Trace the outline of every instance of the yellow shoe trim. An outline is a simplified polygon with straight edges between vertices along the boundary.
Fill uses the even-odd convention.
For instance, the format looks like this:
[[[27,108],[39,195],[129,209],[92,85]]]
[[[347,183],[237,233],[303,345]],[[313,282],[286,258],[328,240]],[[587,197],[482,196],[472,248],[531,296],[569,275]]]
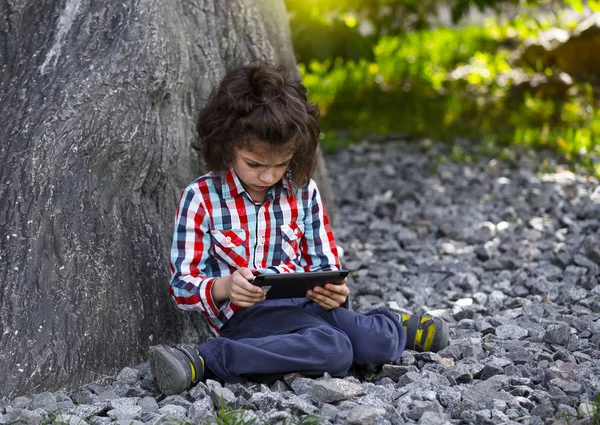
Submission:
[[[417,329],[415,337],[415,345],[421,345],[421,340],[423,332],[423,329]]]
[[[191,372],[191,377],[192,381],[195,381],[196,377],[196,369],[193,364],[194,363],[190,362]]]
[[[423,347],[426,351],[430,351],[433,341],[436,329],[436,327],[435,323],[433,323],[429,326],[426,339],[423,345]]]

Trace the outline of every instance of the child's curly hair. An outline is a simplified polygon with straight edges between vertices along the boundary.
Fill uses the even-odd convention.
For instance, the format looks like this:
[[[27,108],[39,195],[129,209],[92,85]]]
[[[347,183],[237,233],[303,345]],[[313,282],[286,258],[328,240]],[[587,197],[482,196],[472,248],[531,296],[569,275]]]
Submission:
[[[318,108],[308,102],[306,89],[300,81],[292,78],[280,67],[257,62],[229,71],[212,94],[206,106],[200,111],[197,123],[199,143],[194,147],[201,151],[207,171],[224,172],[233,164],[234,151],[235,147],[245,147],[256,139],[273,147],[281,146],[292,140],[295,144],[295,152],[289,167],[294,185],[300,187],[306,185],[317,165],[317,151],[320,129]]]

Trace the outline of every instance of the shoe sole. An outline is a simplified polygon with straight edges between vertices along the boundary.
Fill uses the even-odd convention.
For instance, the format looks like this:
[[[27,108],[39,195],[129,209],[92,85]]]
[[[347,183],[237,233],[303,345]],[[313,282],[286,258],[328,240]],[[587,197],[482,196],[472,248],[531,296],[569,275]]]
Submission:
[[[449,342],[449,327],[445,320],[439,319],[436,324],[436,328],[439,323],[441,327],[439,334],[436,329],[436,334],[434,337],[434,341],[432,345],[435,349],[435,352],[439,351],[448,346]]]
[[[159,388],[163,394],[168,395],[178,394],[187,389],[187,385],[182,385],[182,383],[192,382],[185,364],[175,358],[173,354],[169,352],[169,350],[163,346],[155,346],[150,348],[149,356],[150,364]]]

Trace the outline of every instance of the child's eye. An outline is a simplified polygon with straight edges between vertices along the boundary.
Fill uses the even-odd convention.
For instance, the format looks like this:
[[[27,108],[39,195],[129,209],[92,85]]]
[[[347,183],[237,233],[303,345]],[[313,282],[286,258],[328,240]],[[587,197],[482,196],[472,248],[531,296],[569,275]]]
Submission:
[[[254,168],[258,168],[262,166],[260,164],[252,163],[247,163],[249,167]]]

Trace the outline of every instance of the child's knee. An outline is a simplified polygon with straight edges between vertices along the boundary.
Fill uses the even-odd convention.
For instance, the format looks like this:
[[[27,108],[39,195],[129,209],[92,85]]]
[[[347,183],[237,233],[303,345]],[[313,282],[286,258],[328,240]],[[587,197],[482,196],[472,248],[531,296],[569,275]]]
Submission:
[[[326,371],[332,375],[343,375],[349,370],[352,365],[354,357],[352,343],[347,335],[338,329],[330,327],[324,327],[319,329],[321,332],[325,333],[327,342],[323,348],[322,358],[324,361],[324,371]]]

